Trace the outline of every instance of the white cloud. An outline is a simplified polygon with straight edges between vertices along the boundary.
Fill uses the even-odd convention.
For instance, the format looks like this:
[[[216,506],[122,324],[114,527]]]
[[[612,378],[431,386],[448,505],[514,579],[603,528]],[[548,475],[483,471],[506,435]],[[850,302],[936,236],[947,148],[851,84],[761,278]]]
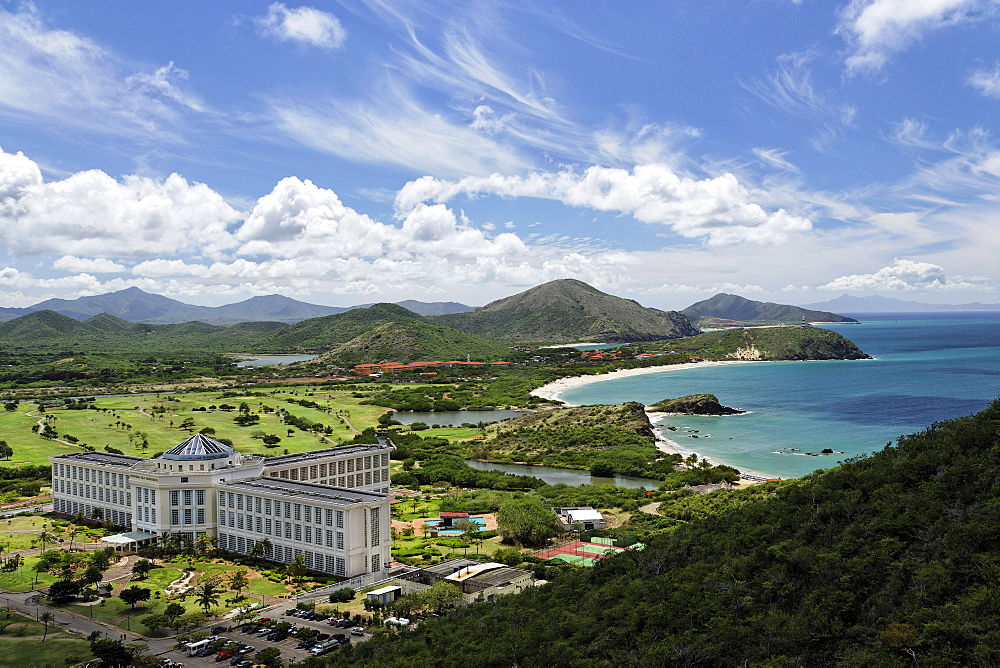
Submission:
[[[837,32],[844,35],[850,46],[850,54],[846,61],[848,73],[867,72],[876,72],[884,66],[892,54],[905,49],[928,32],[959,23],[978,19],[977,11],[986,6],[994,4],[994,0],[851,0],[842,13]]]
[[[977,89],[985,96],[995,98],[1000,98],[1000,62],[997,62],[992,69],[980,69],[973,72],[967,80],[967,83]]]
[[[98,170],[80,172],[60,181],[44,182],[36,165],[21,154],[7,154],[0,150],[0,241],[15,255],[47,254],[86,256],[93,258],[161,255],[185,251],[211,254],[232,246],[234,242],[225,227],[240,216],[221,196],[203,184],[191,183],[174,173],[162,181],[131,175],[119,181]]]
[[[20,120],[48,119],[66,126],[101,133],[147,138],[153,133],[171,138],[181,111],[203,110],[194,96],[183,92],[176,82],[187,74],[170,64],[151,74],[141,72],[95,42],[69,31],[50,29],[31,5],[26,3],[24,11],[10,12],[0,9],[0,114]]]
[[[269,6],[267,15],[254,20],[262,34],[283,41],[292,41],[324,49],[336,49],[342,47],[348,35],[337,17],[330,13],[306,6],[291,8],[280,2],[275,2]]]
[[[82,258],[70,255],[66,255],[56,260],[52,265],[54,268],[70,272],[80,273],[84,272],[91,273],[118,273],[126,271],[126,267],[121,264],[105,258]]]
[[[798,173],[800,169],[784,158],[789,152],[776,149],[753,148],[753,152],[761,161],[770,166],[783,171]]]
[[[973,284],[960,280],[949,279],[944,269],[936,264],[896,258],[892,265],[869,274],[854,274],[840,277],[818,287],[819,290],[838,291],[913,291],[972,288]]]
[[[811,230],[811,221],[781,209],[769,213],[753,200],[753,195],[731,174],[698,180],[678,175],[663,164],[638,165],[631,171],[621,169],[592,166],[581,174],[568,170],[556,173],[533,173],[525,177],[494,174],[486,178],[468,177],[451,183],[426,176],[406,184],[399,192],[396,202],[398,215],[405,215],[420,203],[427,201],[445,202],[461,194],[487,193],[505,197],[535,197],[560,201],[566,205],[627,214],[643,222],[662,224],[675,233],[688,238],[705,238],[709,244],[724,244],[748,241],[767,243],[784,241],[790,235]]]

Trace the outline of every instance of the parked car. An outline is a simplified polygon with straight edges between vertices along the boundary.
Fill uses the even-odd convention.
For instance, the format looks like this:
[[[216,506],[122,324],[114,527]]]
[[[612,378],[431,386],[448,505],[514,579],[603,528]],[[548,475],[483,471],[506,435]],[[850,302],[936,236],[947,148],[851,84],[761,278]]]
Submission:
[[[343,619],[338,621],[339,622],[335,625],[339,628],[349,628],[354,625],[354,621],[349,619]]]
[[[317,645],[315,641],[308,639],[304,639],[299,642],[296,647],[300,649],[308,649],[313,647]]]
[[[219,654],[215,657],[215,662],[219,662],[233,658],[231,654],[225,653],[224,652]]]
[[[363,636],[365,635],[365,631],[363,627],[356,627],[351,629],[351,635],[354,636]]]
[[[331,634],[325,633],[320,633],[316,636],[316,640],[321,641],[325,641],[331,638]]]
[[[251,646],[247,645],[241,645],[239,649],[239,653],[242,654],[247,654],[252,652],[255,651],[255,648]]]
[[[213,634],[216,634],[224,632],[228,630],[230,628],[227,626],[223,626],[219,625],[221,626],[216,626],[212,627],[210,632]]]

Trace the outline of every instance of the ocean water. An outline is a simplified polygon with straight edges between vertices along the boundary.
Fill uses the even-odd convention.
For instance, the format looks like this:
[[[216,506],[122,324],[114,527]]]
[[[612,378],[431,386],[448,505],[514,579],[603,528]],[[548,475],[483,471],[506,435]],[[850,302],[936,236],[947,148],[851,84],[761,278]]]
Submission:
[[[969,313],[895,314],[854,315],[862,324],[823,325],[846,336],[876,359],[855,361],[762,362],[674,370],[603,381],[564,392],[559,398],[573,404],[607,404],[635,400],[649,405],[663,399],[699,393],[714,393],[722,404],[749,411],[744,415],[715,417],[661,417],[655,422],[662,436],[683,450],[750,472],[781,478],[797,477],[860,454],[876,451],[903,435],[919,431],[933,423],[982,410],[1000,396],[1000,313]],[[834,454],[819,454],[824,449],[832,449]]]

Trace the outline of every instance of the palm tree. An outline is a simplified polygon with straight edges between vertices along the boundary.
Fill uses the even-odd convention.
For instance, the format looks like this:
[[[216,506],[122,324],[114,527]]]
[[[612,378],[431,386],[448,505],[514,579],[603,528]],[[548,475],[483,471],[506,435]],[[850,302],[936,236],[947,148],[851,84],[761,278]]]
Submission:
[[[242,589],[248,587],[250,583],[246,575],[247,571],[244,569],[240,569],[230,573],[227,584],[229,588],[236,591],[237,596],[238,598]]]
[[[44,626],[44,629],[42,642],[44,642],[47,636],[48,624],[54,620],[54,615],[50,612],[45,612],[40,615],[39,620],[43,622]]]
[[[80,530],[79,527],[74,526],[69,533],[71,539],[68,551],[72,552],[72,547],[75,536],[79,533]]]
[[[207,552],[208,548],[212,543],[213,537],[205,533],[197,534],[196,540],[196,544],[200,552]]]
[[[257,541],[249,551],[247,556],[258,559],[269,553],[272,549],[273,545],[269,539],[265,538],[263,540]]]
[[[212,578],[204,583],[196,595],[198,605],[204,607],[207,615],[212,605],[218,604],[219,592],[216,586],[217,582]]]
[[[285,574],[289,577],[296,581],[304,575],[307,569],[304,562],[305,556],[304,554],[297,554],[294,558],[285,568]]]

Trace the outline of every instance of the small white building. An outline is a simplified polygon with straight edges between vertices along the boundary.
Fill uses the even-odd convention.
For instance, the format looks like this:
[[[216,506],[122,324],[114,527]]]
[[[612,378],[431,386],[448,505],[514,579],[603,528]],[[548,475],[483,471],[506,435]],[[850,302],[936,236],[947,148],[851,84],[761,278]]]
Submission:
[[[534,585],[532,573],[526,570],[512,567],[499,563],[486,563],[464,558],[455,558],[426,568],[393,577],[393,582],[401,588],[403,594],[424,591],[440,581],[450,582],[460,589],[464,604],[479,601],[491,601],[498,595],[516,593]]]
[[[590,507],[561,507],[557,508],[552,508],[560,524],[566,532],[578,529],[587,531],[592,530],[602,530],[606,528],[606,522],[601,513]]]

